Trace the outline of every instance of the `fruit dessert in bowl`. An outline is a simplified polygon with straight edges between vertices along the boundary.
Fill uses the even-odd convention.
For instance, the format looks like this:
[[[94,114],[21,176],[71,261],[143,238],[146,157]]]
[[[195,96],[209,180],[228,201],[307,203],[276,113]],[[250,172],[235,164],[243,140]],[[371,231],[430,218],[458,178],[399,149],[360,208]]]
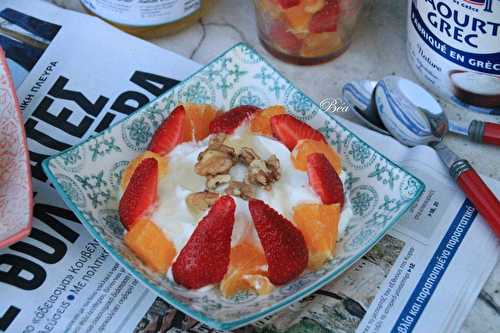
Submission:
[[[239,43],[194,74],[116,125],[44,161],[42,165],[49,179],[66,203],[92,235],[132,276],[174,307],[211,327],[223,330],[232,330],[273,314],[325,286],[367,253],[416,201],[424,189],[423,183],[377,151],[342,124],[333,113],[323,110],[247,45]],[[335,188],[339,178],[343,186],[344,203],[337,201],[339,191],[326,193],[322,188]],[[208,165],[227,168],[230,172],[203,175]],[[316,177],[324,168],[334,169],[339,177]],[[261,108],[248,107],[232,109],[243,104],[255,104]],[[330,166],[320,157],[309,157],[315,153],[325,156]],[[339,211],[339,221],[332,218]],[[334,149],[324,143],[325,138]],[[283,282],[296,275],[289,283]],[[338,223],[338,229],[329,227]]]
[[[363,0],[255,0],[258,32],[260,40],[268,51],[282,60],[305,65],[319,63],[330,60],[342,53],[350,44],[356,23],[363,4]]]
[[[334,257],[337,241],[345,229],[352,214],[344,189],[340,157],[317,130],[288,114],[283,106],[273,106],[263,109],[248,105],[239,106],[225,112],[219,112],[211,105],[183,104],[177,106],[154,133],[146,151],[128,164],[121,177],[119,210],[120,220],[126,229],[124,244],[150,268],[183,287],[190,289],[218,288],[225,298],[230,298],[241,292],[251,291],[261,295],[269,294],[274,288],[294,280],[304,272],[317,270]]]

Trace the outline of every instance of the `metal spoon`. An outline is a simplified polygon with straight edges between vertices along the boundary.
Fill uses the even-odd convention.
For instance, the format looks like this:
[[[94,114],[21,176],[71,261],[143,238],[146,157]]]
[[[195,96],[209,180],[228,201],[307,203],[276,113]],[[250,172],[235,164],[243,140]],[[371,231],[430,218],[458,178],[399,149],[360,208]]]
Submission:
[[[377,83],[372,98],[373,102],[376,106],[381,121],[392,135],[402,143],[409,146],[428,145],[436,150],[443,163],[448,167],[450,175],[454,178],[458,185],[464,192],[467,198],[471,201],[478,211],[489,224],[499,239],[500,237],[500,202],[471,166],[467,160],[460,158],[441,141],[448,131],[448,120],[442,109],[436,106],[437,102],[426,90],[411,81],[395,76],[388,76]]]
[[[360,80],[347,83],[343,88],[343,96],[353,107],[354,113],[360,121],[369,127],[379,132],[387,135],[391,135],[384,125],[380,118],[373,102],[372,95],[377,82],[368,80]],[[473,120],[467,128],[449,120],[449,131],[453,133],[465,136],[474,142],[500,145],[500,124]]]

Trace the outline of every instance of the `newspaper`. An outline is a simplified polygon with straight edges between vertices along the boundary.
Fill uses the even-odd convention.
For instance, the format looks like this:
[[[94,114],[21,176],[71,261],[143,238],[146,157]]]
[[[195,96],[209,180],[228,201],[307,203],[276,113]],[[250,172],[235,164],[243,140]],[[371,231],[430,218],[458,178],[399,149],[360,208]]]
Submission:
[[[111,258],[85,230],[47,181],[40,164],[44,158],[77,143],[119,121],[199,68],[198,64],[123,33],[92,17],[60,9],[46,3],[32,0],[3,0],[0,6],[0,44],[6,51],[25,119],[32,168],[35,202],[33,231],[29,238],[0,251],[0,332],[217,332],[177,311],[143,287]],[[499,257],[499,244],[484,222],[451,180],[435,153],[428,147],[407,148],[386,137],[346,121],[340,120],[390,158],[409,170],[425,182],[426,191],[408,214],[368,253],[346,272],[322,289],[283,311],[234,332],[457,332]],[[486,179],[494,191],[500,195],[500,182]]]
[[[93,17],[59,8],[45,2],[29,0],[1,0],[0,5],[0,45],[5,51],[14,80],[24,116],[32,168],[34,199],[33,233],[27,239],[0,251],[0,332],[132,332],[156,298],[109,256],[89,234],[50,186],[40,164],[46,157],[65,149],[121,120],[141,106],[147,103],[199,68],[199,64],[124,33]]]

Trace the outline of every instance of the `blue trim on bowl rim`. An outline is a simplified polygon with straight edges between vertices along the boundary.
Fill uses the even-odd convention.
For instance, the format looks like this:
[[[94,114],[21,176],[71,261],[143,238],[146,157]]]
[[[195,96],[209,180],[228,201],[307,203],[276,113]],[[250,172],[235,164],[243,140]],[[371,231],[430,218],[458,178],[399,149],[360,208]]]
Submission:
[[[272,314],[309,295],[322,287],[344,272],[371,249],[408,210],[418,199],[425,189],[425,184],[410,172],[399,166],[359,137],[331,115],[325,111],[311,98],[293,84],[285,77],[271,64],[253,48],[246,43],[240,42],[227,50],[181,82],[125,118],[116,123],[111,127],[95,136],[91,136],[78,144],[46,159],[42,163],[42,167],[48,178],[62,198],[65,203],[75,214],[90,233],[109,253],[137,279],[141,281],[147,288],[151,290],[174,307],[197,320],[219,330],[230,330],[247,325],[261,318]],[[97,231],[85,217],[84,213],[78,208],[66,193],[49,167],[50,161],[90,141],[107,133],[134,114],[140,112],[158,99],[168,94],[170,90],[186,83],[193,77],[198,74],[233,50],[242,47],[246,48],[259,57],[263,62],[277,73],[292,87],[311,100],[312,104],[342,128],[351,134],[358,140],[366,145],[390,164],[410,176],[418,183],[419,187],[413,199],[407,202],[407,206],[403,209],[381,230],[380,235],[351,258],[341,265],[335,270],[317,280],[314,284],[287,297],[275,305],[256,313],[237,320],[224,322],[209,317],[180,301],[164,290],[155,286],[144,276],[126,261],[106,240],[101,237]]]

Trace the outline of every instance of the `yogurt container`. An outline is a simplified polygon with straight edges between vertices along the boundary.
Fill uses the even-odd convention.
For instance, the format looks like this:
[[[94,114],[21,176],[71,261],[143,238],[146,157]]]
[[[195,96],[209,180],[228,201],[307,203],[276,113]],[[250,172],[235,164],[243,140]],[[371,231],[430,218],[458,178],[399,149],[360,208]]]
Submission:
[[[432,91],[449,99],[457,105],[468,110],[490,113],[500,114],[500,0],[410,0],[408,6],[408,32],[407,48],[410,65],[419,79]]]

